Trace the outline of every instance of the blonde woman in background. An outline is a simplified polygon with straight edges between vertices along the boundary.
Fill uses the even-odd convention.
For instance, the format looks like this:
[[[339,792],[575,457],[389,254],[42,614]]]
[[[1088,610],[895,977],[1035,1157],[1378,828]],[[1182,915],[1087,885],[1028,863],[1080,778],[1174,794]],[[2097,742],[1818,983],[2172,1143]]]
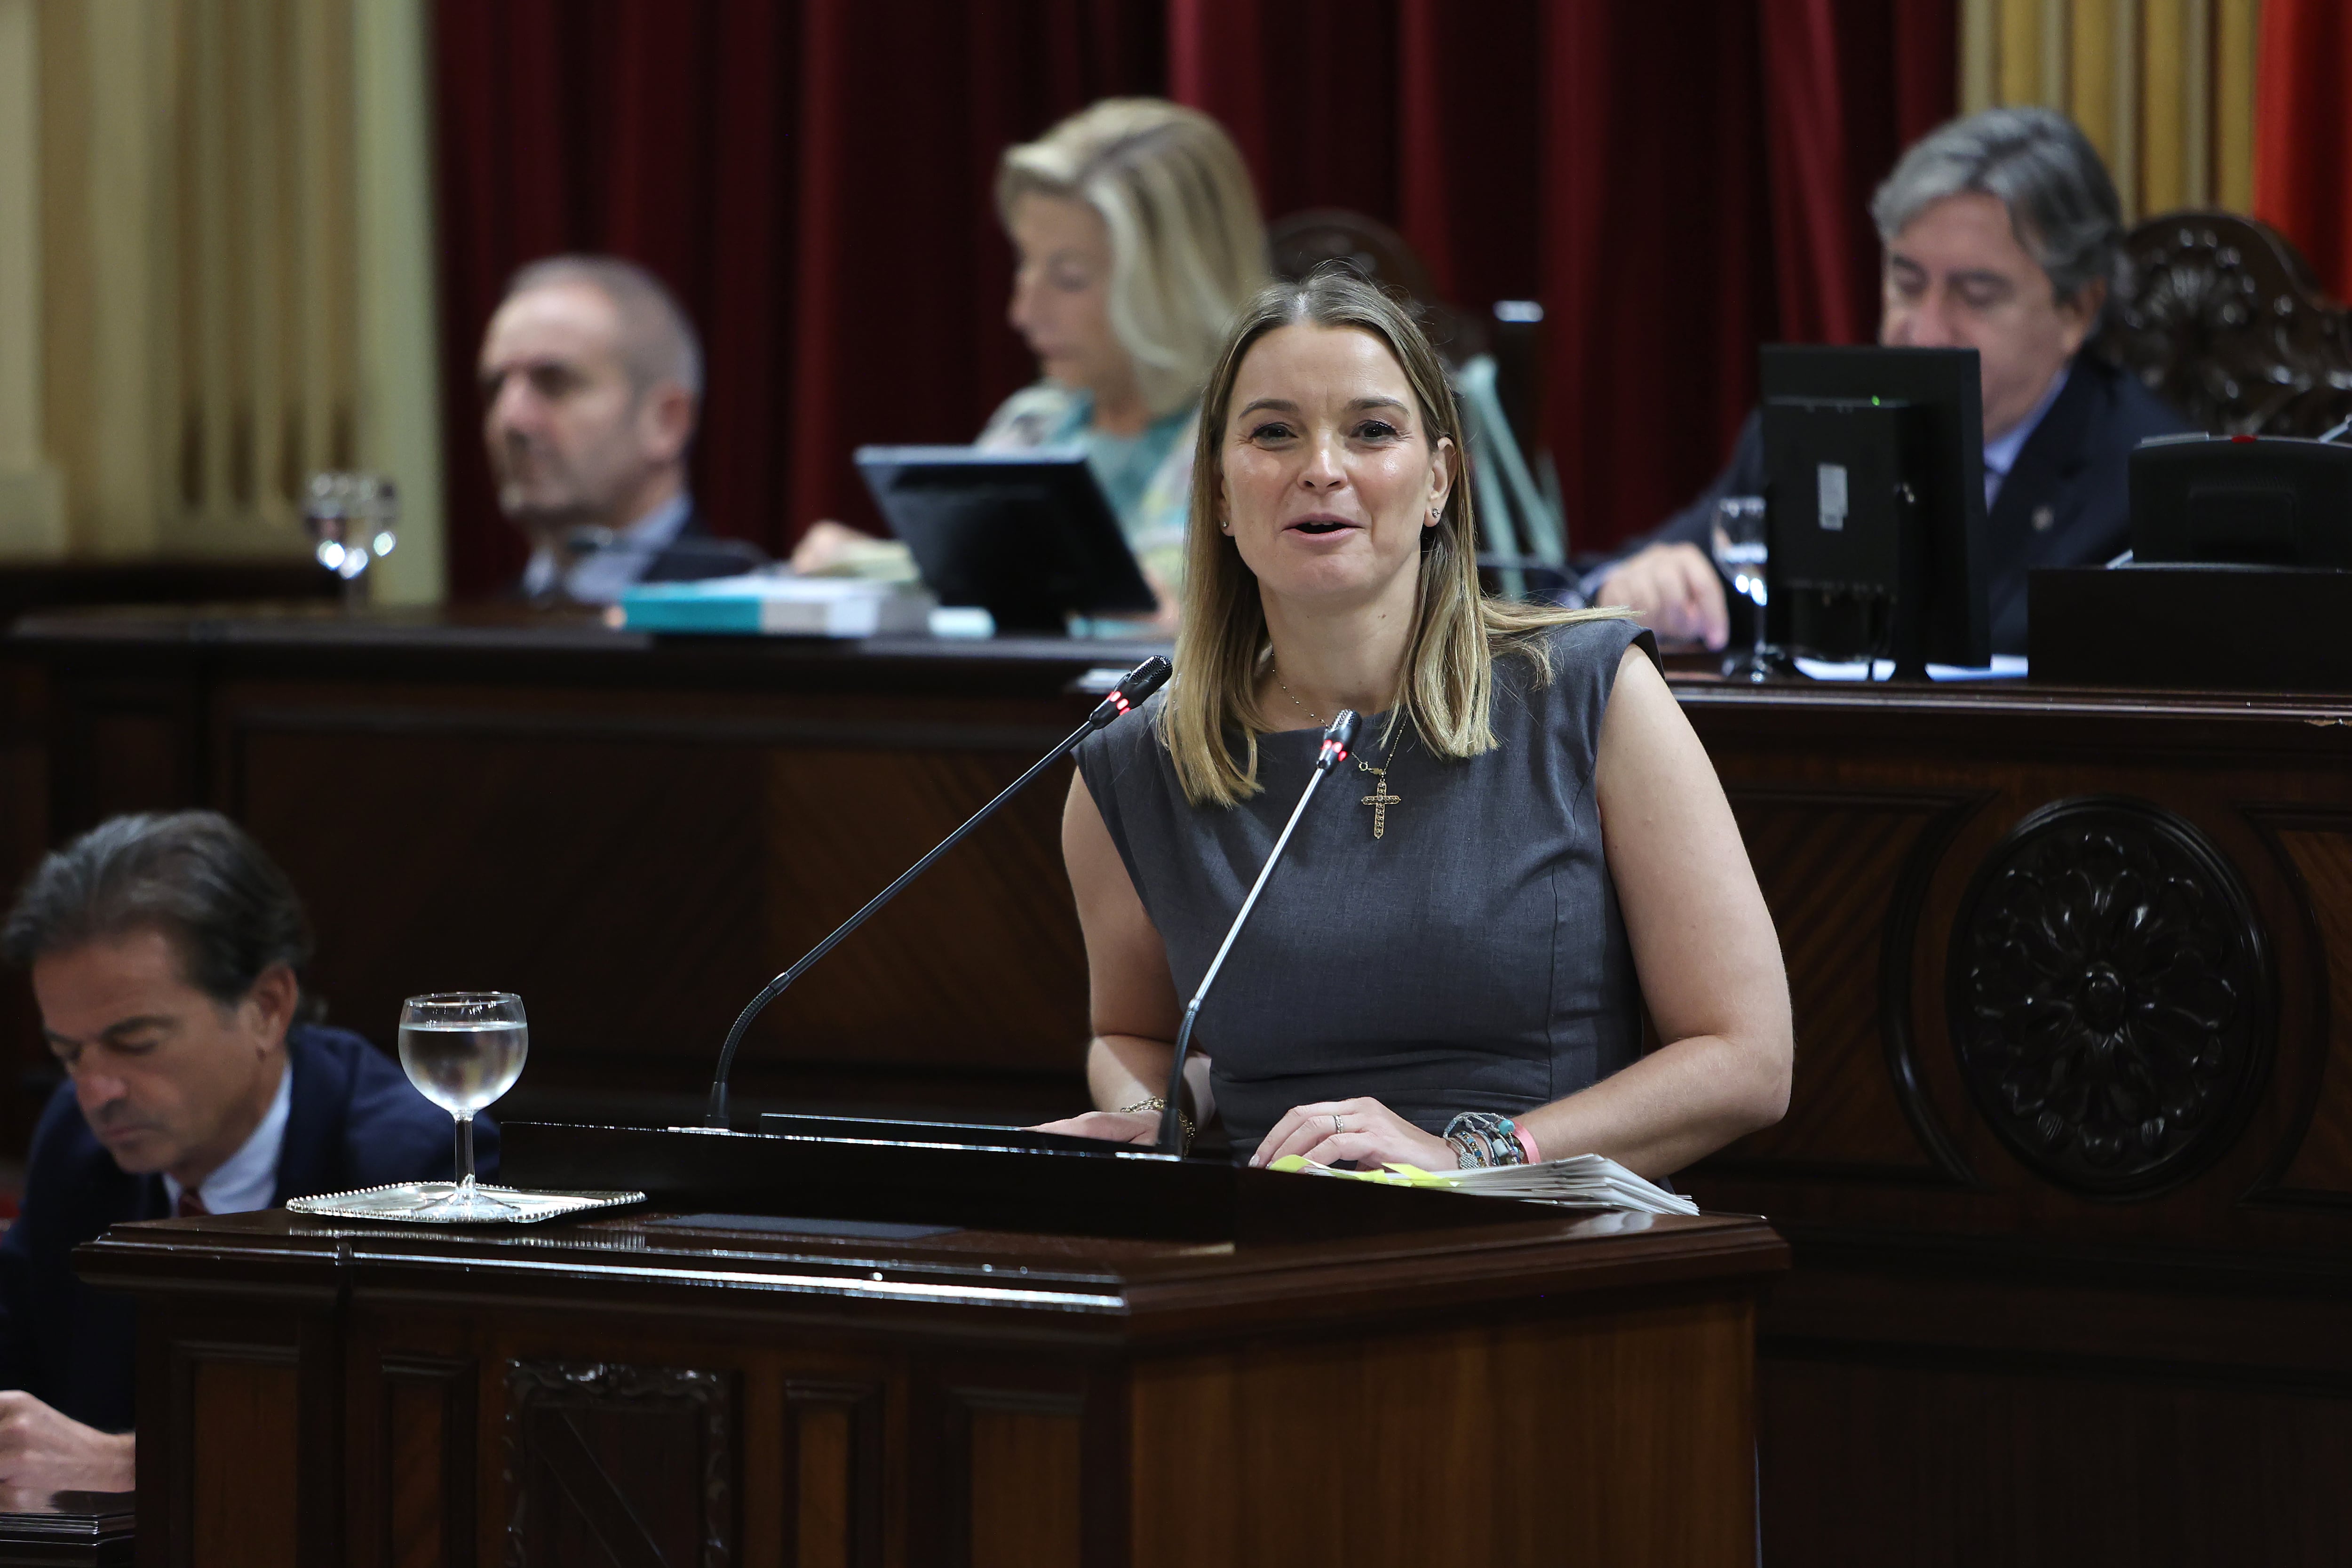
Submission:
[[[1042,379],[1011,396],[990,419],[976,444],[994,450],[1080,444],[1129,542],[1162,601],[1161,621],[1172,625],[1181,577],[1200,396],[1234,311],[1267,281],[1265,234],[1244,165],[1230,137],[1209,116],[1160,100],[1108,99],[1064,121],[1038,141],[1009,148],[1000,163],[996,201],[1018,257],[1008,318],[1038,358]],[[899,551],[833,521],[818,521],[803,538],[792,561],[802,573],[875,568],[877,552]]]

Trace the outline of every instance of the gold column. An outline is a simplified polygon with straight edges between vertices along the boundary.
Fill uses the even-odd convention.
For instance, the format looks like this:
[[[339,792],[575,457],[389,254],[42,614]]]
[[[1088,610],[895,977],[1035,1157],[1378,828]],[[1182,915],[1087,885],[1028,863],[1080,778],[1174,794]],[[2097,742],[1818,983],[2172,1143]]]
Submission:
[[[2215,205],[2231,212],[2249,212],[2252,204],[2254,99],[2259,0],[2215,0],[2213,61],[2213,189]]]
[[[2000,103],[2039,101],[2045,91],[2040,70],[2042,60],[2042,0],[2000,0],[1999,36],[2000,61],[1996,76]]]
[[[2116,138],[2114,8],[2106,0],[2090,0],[2083,4],[2052,9],[2067,12],[2073,58],[2084,62],[2084,68],[2073,74],[2067,97],[2051,100],[2053,105],[2066,110],[2113,168]]]
[[[147,5],[43,0],[39,96],[43,131],[44,297],[50,350],[45,367],[45,439],[64,479],[68,549],[74,554],[118,557],[152,555],[161,548],[177,437],[176,237],[171,172],[179,111],[180,6],[166,0]]]
[[[2141,191],[2143,107],[2143,77],[2140,68],[2141,8],[2138,0],[2112,0],[2113,15],[2110,31],[2112,132],[2105,151],[2126,223],[2136,222],[2145,210]],[[2096,4],[2098,0],[2077,0],[2083,4]]]
[[[37,556],[60,552],[65,538],[59,477],[46,458],[41,400],[44,353],[39,172],[40,145],[37,82],[40,19],[35,0],[0,0],[0,554]]]
[[[2000,100],[1998,82],[2000,12],[1997,0],[1962,0],[1958,15],[1961,33],[1959,100],[1962,113],[1975,113]]]
[[[431,264],[430,145],[423,0],[0,0],[0,365],[37,364],[44,448],[64,479],[62,547],[100,557],[292,554],[310,548],[299,521],[302,482],[311,470],[362,464],[393,474],[403,494],[403,548],[386,562],[378,596],[423,601],[440,596],[440,480]],[[28,232],[41,265],[37,283],[48,353],[26,361],[7,333],[8,243]],[[6,205],[16,106],[30,105],[38,128],[38,224],[18,226]],[[6,47],[14,12],[39,17],[36,91],[11,91]]]
[[[2079,124],[2110,166],[2127,219],[2162,211],[2214,205],[2243,211],[2251,201],[2253,74],[2260,0],[1963,0],[1960,25],[1962,103],[1969,111],[2000,103],[2042,103],[2063,109]]]
[[[401,545],[374,568],[378,602],[430,603],[444,597],[445,517],[434,249],[427,18],[424,0],[362,0],[355,11],[357,253],[355,271],[359,306],[358,462],[396,479],[402,512]]]

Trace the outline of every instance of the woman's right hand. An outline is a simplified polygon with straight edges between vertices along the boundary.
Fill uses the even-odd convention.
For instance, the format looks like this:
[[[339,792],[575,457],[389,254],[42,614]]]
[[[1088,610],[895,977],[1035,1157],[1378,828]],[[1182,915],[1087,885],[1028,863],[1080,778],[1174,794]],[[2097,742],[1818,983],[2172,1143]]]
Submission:
[[[1150,1147],[1157,1142],[1160,1128],[1161,1114],[1155,1111],[1097,1110],[1026,1129],[1030,1130]]]

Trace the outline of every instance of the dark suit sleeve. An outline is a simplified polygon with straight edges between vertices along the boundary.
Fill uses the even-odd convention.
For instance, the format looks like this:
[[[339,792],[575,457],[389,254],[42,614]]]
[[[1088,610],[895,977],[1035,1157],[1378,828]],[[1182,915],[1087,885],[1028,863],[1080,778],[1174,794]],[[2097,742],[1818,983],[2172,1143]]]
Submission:
[[[31,1374],[32,1349],[26,1342],[31,1321],[31,1281],[34,1265],[29,1218],[22,1214],[10,1224],[5,1238],[0,1238],[0,1388],[23,1389]]]
[[[1652,544],[1681,542],[1692,544],[1705,552],[1710,547],[1712,525],[1717,503],[1727,496],[1760,494],[1765,480],[1759,412],[1751,412],[1740,429],[1729,461],[1705,490],[1654,530],[1623,544],[1611,559],[1610,565]]]
[[[61,1085],[52,1097],[36,1131],[26,1165],[22,1210],[0,1240],[0,1388],[31,1389],[42,1386],[38,1366],[40,1313],[37,1303],[39,1270],[60,1266],[58,1258],[43,1258],[42,1237],[58,1216],[48,1214],[48,1205],[67,1195],[56,1189],[61,1142],[72,1102],[71,1085]]]
[[[410,1084],[401,1068],[362,1041],[352,1054],[351,1096],[344,1121],[344,1159],[352,1186],[370,1186],[408,1181],[453,1179],[455,1121],[449,1113],[427,1100]],[[475,1146],[478,1174],[487,1180],[498,1171],[499,1139],[496,1124],[487,1116],[476,1118]]]

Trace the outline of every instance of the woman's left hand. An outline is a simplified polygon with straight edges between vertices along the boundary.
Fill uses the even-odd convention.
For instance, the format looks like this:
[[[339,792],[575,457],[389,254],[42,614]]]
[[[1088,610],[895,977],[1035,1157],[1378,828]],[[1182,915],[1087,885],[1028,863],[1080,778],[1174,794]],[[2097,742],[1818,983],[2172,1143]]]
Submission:
[[[1425,1170],[1454,1169],[1458,1163],[1454,1150],[1445,1140],[1422,1130],[1371,1098],[1358,1098],[1302,1105],[1290,1110],[1265,1136],[1249,1163],[1258,1167],[1294,1153],[1323,1165],[1353,1160],[1358,1169],[1375,1170],[1387,1163],[1411,1164]]]

